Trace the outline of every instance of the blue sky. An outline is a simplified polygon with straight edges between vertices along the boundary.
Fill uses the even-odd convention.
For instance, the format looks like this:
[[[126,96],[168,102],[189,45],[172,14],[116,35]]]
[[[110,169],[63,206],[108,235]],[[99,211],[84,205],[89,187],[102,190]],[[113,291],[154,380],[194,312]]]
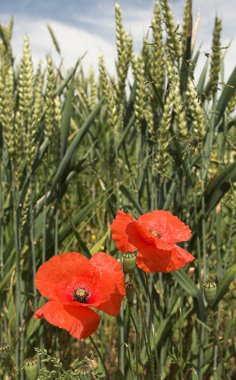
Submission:
[[[18,59],[21,55],[24,34],[29,35],[35,64],[40,61],[45,62],[45,54],[52,54],[55,60],[59,62],[59,58],[56,54],[46,26],[50,24],[56,35],[62,50],[64,67],[73,66],[77,58],[87,51],[84,61],[84,66],[94,65],[97,71],[97,58],[100,51],[104,54],[105,60],[110,70],[114,71],[115,47],[114,0],[4,0],[0,0],[0,22],[7,23],[11,15],[14,15],[15,21],[13,40],[14,51]],[[236,0],[193,0],[193,11],[194,21],[200,11],[200,21],[198,37],[198,45],[204,41],[201,48],[200,67],[205,58],[204,53],[210,49],[215,14],[222,18],[223,24],[222,45],[226,46],[231,39],[233,41],[226,57],[226,72],[231,71],[236,63]],[[136,52],[141,48],[142,39],[150,24],[154,0],[120,0],[119,3],[122,8],[125,27],[133,35]],[[170,0],[177,22],[181,21],[184,4],[184,0]]]

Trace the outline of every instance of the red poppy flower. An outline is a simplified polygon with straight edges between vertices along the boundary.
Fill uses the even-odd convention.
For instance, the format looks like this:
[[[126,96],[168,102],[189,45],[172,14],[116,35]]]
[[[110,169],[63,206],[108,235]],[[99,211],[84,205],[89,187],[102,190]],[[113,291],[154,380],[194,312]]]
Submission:
[[[113,239],[116,243],[118,249],[124,253],[138,251],[136,259],[136,263],[138,267],[146,272],[167,272],[180,269],[188,263],[194,260],[194,257],[175,243],[188,240],[191,236],[191,229],[169,212],[161,210],[157,210],[140,216],[137,220],[133,219],[131,215],[123,212],[119,211],[111,226]]]
[[[121,302],[125,294],[124,285],[124,276],[121,265],[118,261],[107,254],[100,252],[94,254],[90,260],[86,259],[82,254],[73,252],[58,255],[53,257],[46,262],[38,269],[35,279],[36,287],[43,296],[50,300],[34,314],[34,318],[38,319],[43,317],[50,323],[66,330],[73,336],[79,339],[82,339],[92,334],[98,327],[100,321],[100,317],[92,308],[103,311],[110,315],[115,316],[119,313]]]

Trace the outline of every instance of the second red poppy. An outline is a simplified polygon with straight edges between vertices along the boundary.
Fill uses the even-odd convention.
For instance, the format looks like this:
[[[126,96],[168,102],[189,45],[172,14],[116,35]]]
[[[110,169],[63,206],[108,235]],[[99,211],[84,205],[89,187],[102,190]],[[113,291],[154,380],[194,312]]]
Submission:
[[[176,243],[189,240],[191,236],[191,229],[168,211],[156,210],[142,215],[136,220],[129,214],[122,211],[118,211],[117,215],[113,222],[111,227],[112,231],[112,237],[118,248],[122,253],[138,251],[136,261],[137,266],[144,271],[153,273],[158,272],[167,272],[179,269],[195,259],[192,255],[176,244]]]

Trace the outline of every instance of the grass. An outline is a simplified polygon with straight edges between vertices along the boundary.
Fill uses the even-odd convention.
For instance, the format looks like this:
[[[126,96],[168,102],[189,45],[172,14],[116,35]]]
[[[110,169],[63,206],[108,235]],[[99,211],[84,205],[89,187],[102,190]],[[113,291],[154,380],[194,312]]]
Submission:
[[[120,7],[116,5],[117,55],[116,63],[117,75],[113,79],[106,70],[104,59],[100,57],[99,78],[95,78],[92,70],[85,76],[81,60],[68,72],[59,68],[48,58],[46,67],[33,70],[29,40],[25,39],[23,56],[19,66],[15,62],[11,47],[12,19],[8,26],[0,25],[0,157],[0,341],[10,344],[10,357],[1,360],[0,375],[3,379],[24,379],[23,360],[35,355],[34,347],[47,350],[53,358],[47,366],[42,366],[42,378],[81,378],[72,368],[80,368],[89,361],[96,378],[104,374],[103,360],[111,379],[151,379],[150,360],[153,356],[158,379],[229,379],[235,369],[235,251],[236,235],[235,212],[235,182],[236,178],[235,147],[236,67],[225,83],[223,75],[224,61],[220,43],[221,22],[216,19],[213,35],[212,51],[203,68],[198,81],[194,80],[194,72],[198,63],[199,51],[194,50],[191,23],[191,1],[187,0],[181,30],[177,29],[168,1],[162,1],[155,6],[152,26],[144,40],[139,57],[135,57],[131,38],[124,29]],[[111,237],[109,226],[119,208],[135,215],[157,209],[169,210],[191,227],[193,233],[187,248],[196,258],[191,267],[168,274],[154,274],[147,277],[139,271],[135,274],[139,292],[134,301],[134,308],[130,309],[126,300],[117,319],[103,317],[99,328],[92,338],[102,358],[87,359],[90,351],[97,351],[90,340],[76,341],[64,332],[42,321],[32,319],[33,312],[44,302],[35,289],[34,278],[38,266],[55,254],[70,251],[78,251],[88,257],[94,252],[101,249],[120,259]],[[217,282],[217,293],[211,309],[204,300],[202,282],[209,278]],[[59,45],[50,27],[49,31],[58,50]],[[56,356],[61,360],[62,368],[57,362],[54,374]],[[147,324],[144,332],[142,323]]]

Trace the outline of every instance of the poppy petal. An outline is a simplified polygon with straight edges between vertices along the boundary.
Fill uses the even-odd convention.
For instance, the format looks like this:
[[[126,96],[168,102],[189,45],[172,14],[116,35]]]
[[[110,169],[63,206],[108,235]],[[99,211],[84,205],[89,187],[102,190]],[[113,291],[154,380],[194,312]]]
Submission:
[[[119,210],[116,217],[113,221],[112,225],[111,226],[112,234],[112,238],[115,242],[119,250],[124,253],[127,252],[134,252],[137,248],[129,242],[128,237],[126,231],[126,229],[129,223],[130,223],[134,220],[130,214],[124,212]]]
[[[166,272],[170,271],[168,269],[170,265],[171,259],[171,251],[166,251],[158,249],[153,245],[150,245],[145,247],[145,252],[143,252],[139,251],[136,257],[136,265],[142,270],[146,272],[154,273],[159,272]]]
[[[186,225],[178,218],[167,211],[161,210],[157,210],[150,212],[140,216],[137,220],[150,229],[148,230],[153,230],[157,232],[161,235],[161,239],[170,243],[175,243],[189,240],[191,236],[191,232],[190,228]]]
[[[45,297],[56,300],[59,300],[58,290],[61,288],[66,288],[71,282],[73,278],[79,278],[85,282],[89,282],[93,275],[93,270],[88,259],[84,257],[81,253],[70,252],[68,253],[60,254],[53,257],[39,267],[35,277],[35,283],[37,288],[41,294]]]
[[[83,339],[95,332],[99,325],[100,317],[97,313],[92,310],[88,308],[83,308],[78,306],[68,305],[63,305],[62,303],[53,301],[49,301],[34,314],[34,318],[39,319],[44,317],[49,323],[66,330],[73,336],[79,339]]]
[[[143,224],[138,221],[134,221],[128,225],[126,231],[127,229],[128,238],[129,242],[133,244],[138,250],[145,250],[146,245],[155,245],[158,249],[165,250],[171,250],[173,246],[173,244],[171,244],[153,235],[149,230],[145,228],[144,224]]]
[[[195,258],[194,256],[193,256],[188,252],[179,246],[175,244],[172,250],[173,257],[172,261],[173,261],[172,267],[175,267],[175,269],[170,269],[173,270],[177,270],[181,268],[196,259]]]
[[[187,264],[194,260],[193,256],[179,246],[175,245],[171,251],[166,251],[157,249],[153,246],[146,246],[144,252],[138,252],[136,259],[136,263],[139,268],[146,272],[154,273],[159,272],[168,272],[181,269],[183,267]]]
[[[121,264],[114,258],[107,254],[102,252],[99,252],[94,254],[90,261],[91,265],[99,272],[99,281],[94,282],[93,296],[91,298],[90,305],[111,315],[116,316],[119,312],[122,300],[125,295],[124,282],[124,275]]]

